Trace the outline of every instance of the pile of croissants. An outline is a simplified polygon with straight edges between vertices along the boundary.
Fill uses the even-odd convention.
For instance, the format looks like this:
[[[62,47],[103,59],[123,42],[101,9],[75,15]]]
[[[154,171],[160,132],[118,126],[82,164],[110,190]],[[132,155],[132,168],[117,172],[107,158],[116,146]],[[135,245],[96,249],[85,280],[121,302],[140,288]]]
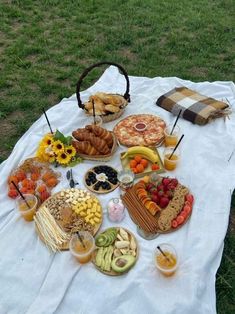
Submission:
[[[72,140],[72,144],[75,148],[78,154],[85,154],[90,156],[99,155],[106,155],[110,153],[112,149],[113,145],[113,137],[112,132],[109,131],[99,126],[95,125],[88,125],[84,128],[80,128],[72,132],[73,137],[77,140]]]
[[[121,109],[127,105],[127,101],[123,96],[115,94],[111,94],[103,93],[99,92],[89,97],[89,101],[85,103],[84,104],[86,110],[89,114],[93,114],[93,105],[94,103],[95,113],[97,115],[105,115],[107,114],[119,112]]]

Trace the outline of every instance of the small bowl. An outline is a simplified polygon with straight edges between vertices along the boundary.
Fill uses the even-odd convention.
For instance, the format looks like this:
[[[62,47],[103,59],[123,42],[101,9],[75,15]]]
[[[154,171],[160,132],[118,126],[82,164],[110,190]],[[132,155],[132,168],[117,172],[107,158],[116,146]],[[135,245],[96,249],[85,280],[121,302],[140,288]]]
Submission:
[[[135,124],[134,127],[138,132],[143,132],[145,129],[146,131],[147,125],[143,122],[139,122]]]

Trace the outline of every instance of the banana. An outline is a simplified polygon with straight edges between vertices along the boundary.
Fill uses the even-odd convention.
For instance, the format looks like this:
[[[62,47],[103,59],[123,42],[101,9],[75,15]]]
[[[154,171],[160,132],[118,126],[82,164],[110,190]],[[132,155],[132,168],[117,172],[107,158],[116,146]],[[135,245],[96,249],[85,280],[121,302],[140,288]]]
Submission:
[[[151,149],[147,147],[141,146],[134,146],[130,148],[129,147],[126,153],[121,156],[121,159],[123,159],[127,157],[131,157],[136,155],[138,154],[142,156],[147,159],[153,163],[157,163],[158,161],[158,157],[156,153]]]

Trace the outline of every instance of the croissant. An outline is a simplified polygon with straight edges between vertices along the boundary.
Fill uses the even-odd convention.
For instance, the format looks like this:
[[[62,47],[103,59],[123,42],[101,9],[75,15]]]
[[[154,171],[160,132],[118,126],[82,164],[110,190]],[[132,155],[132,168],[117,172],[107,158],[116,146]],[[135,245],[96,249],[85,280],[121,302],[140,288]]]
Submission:
[[[113,137],[111,132],[99,126],[95,125],[88,125],[84,128],[87,130],[91,132],[97,136],[97,137],[101,138],[106,141],[107,144],[110,149],[113,145]]]
[[[98,137],[86,130],[85,131],[87,132],[79,132],[79,128],[77,131],[73,131],[73,133],[72,133],[75,138],[80,141],[89,141],[92,146],[96,148],[101,154],[107,154],[111,151],[110,150],[108,146],[104,140]]]
[[[89,143],[91,142],[86,141],[80,142],[76,141],[72,141],[72,144],[75,148],[77,152],[77,153],[81,153],[89,155],[97,155],[100,153]]]
[[[95,96],[90,96],[89,100],[91,103],[94,102],[95,111],[99,111],[103,114],[105,114],[106,113],[105,108],[105,104],[103,102],[98,96],[94,95]],[[93,109],[93,105],[92,108],[91,107],[89,110],[90,113],[91,109],[94,110]]]
[[[123,105],[127,103],[126,99],[123,96],[119,95],[113,94],[97,93],[96,95],[101,99],[104,104],[108,105],[108,104],[119,107],[119,106]]]

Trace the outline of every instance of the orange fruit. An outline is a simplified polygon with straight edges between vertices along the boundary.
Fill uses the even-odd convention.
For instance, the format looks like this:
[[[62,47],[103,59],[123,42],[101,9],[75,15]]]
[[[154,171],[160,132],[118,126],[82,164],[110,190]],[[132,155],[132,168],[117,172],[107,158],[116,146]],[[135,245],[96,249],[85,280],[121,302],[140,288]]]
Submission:
[[[144,170],[144,166],[142,164],[138,164],[136,167],[136,168],[138,172],[138,173],[142,173]]]
[[[17,177],[18,181],[22,181],[26,178],[26,174],[23,170],[19,169],[15,175]]]
[[[31,180],[36,181],[39,179],[40,175],[40,173],[35,172],[31,174]]]
[[[130,166],[130,168],[135,168],[137,164],[136,160],[132,159],[134,160],[131,160],[129,164]]]
[[[56,178],[55,177],[51,177],[51,178],[45,181],[45,183],[48,187],[52,187],[56,186],[58,182]]]
[[[134,160],[138,163],[140,163],[142,159],[143,158],[139,155],[136,155],[134,158]]]
[[[133,168],[131,169],[133,173],[137,174],[138,172],[137,168]]]
[[[141,164],[142,164],[145,169],[148,165],[148,160],[144,159],[142,159],[140,163]]]
[[[12,189],[8,191],[8,196],[12,198],[16,198],[18,195],[18,194],[17,190]]]
[[[25,194],[28,193],[28,189],[25,187],[23,187],[20,189],[21,193]]]
[[[44,185],[39,185],[37,189],[37,190],[39,193],[44,192],[47,190],[46,186]]]
[[[16,176],[12,175],[11,174],[8,178],[8,183],[11,183],[13,181],[17,186],[18,182],[18,178]]]
[[[153,169],[151,170],[158,170],[160,168],[158,164],[153,164],[151,168]]]
[[[32,181],[28,179],[24,179],[22,182],[22,187],[24,187],[28,188],[28,183]]]

